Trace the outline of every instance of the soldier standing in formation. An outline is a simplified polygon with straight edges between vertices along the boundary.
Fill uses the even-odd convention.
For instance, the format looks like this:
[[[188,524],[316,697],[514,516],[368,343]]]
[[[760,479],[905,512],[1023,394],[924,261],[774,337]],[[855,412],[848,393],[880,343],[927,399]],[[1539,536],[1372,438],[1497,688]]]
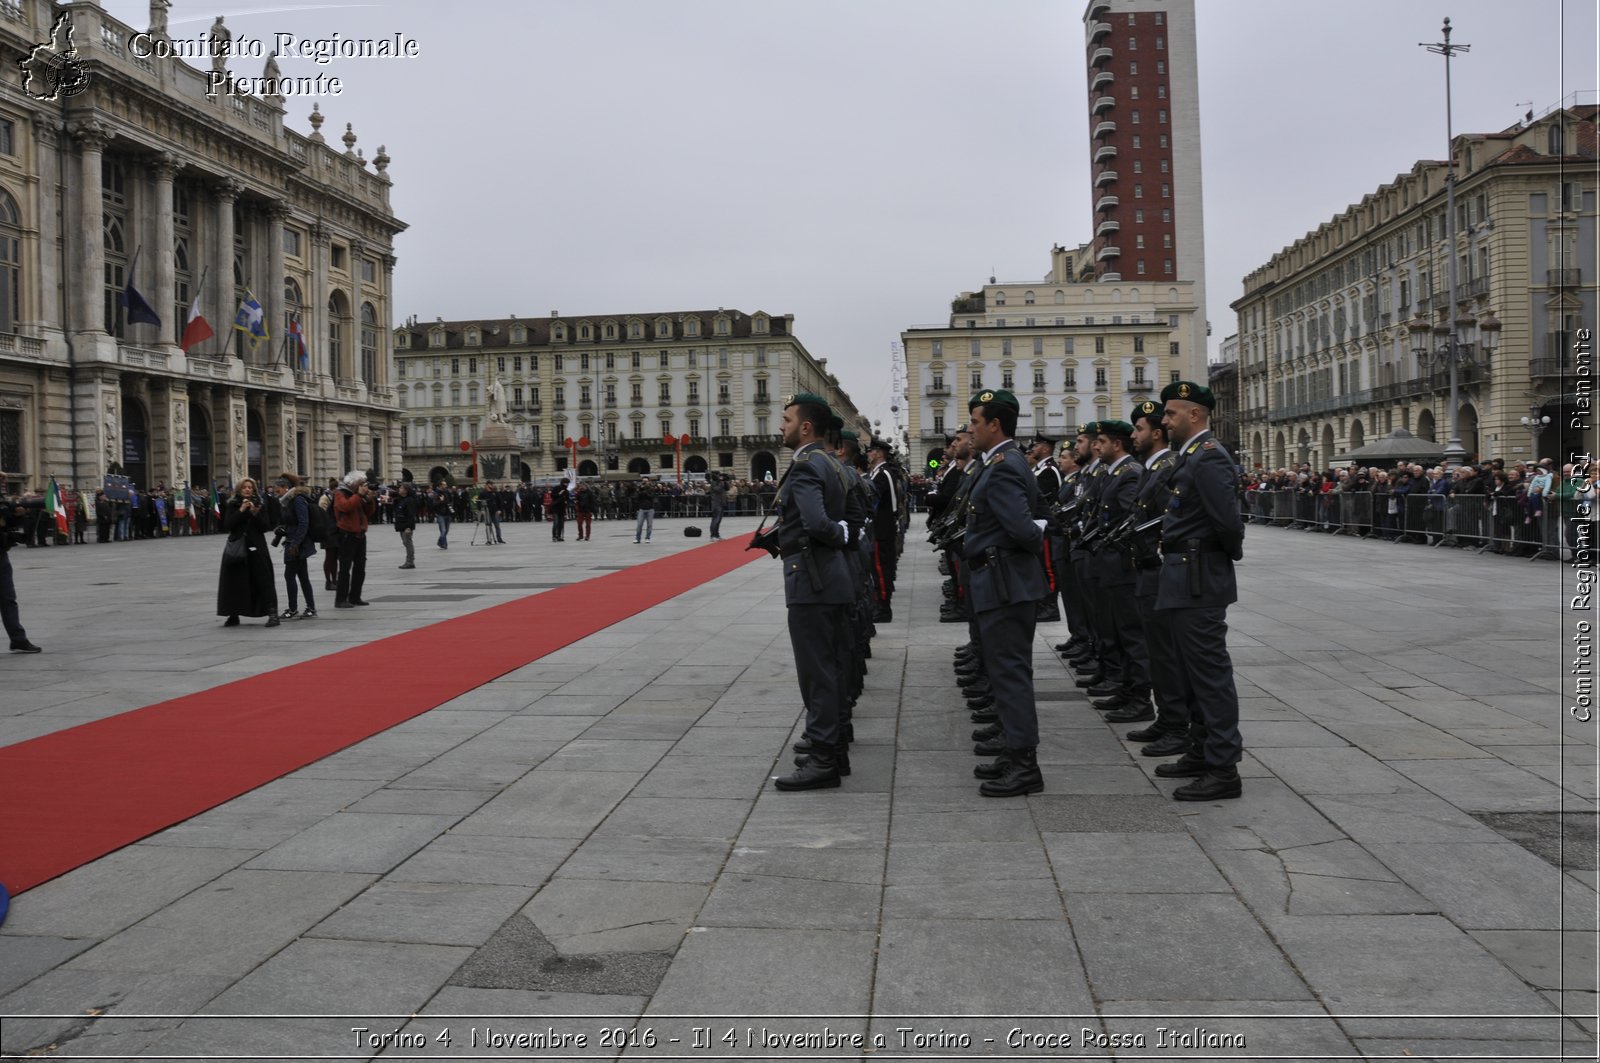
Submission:
[[[993,694],[996,733],[975,745],[975,753],[997,757],[993,762],[975,767],[982,795],[992,797],[1024,796],[1044,789],[1037,758],[1039,737],[1032,668],[1032,649],[1038,602],[1046,596],[1042,555],[1045,521],[1034,516],[1038,505],[1038,484],[1014,440],[1020,405],[1011,392],[986,390],[971,398],[969,406],[973,447],[983,455],[966,498],[967,517],[962,552],[967,562],[970,607],[976,627],[979,659]]]
[[[1062,476],[1055,460],[1056,440],[1047,436],[1035,434],[1027,454],[1027,458],[1037,482],[1039,499],[1039,510],[1034,516],[1042,519],[1047,518],[1051,507],[1056,502],[1062,482]],[[1047,541],[1045,549],[1048,582],[1047,595],[1040,603],[1038,611],[1038,623],[1059,622],[1061,615],[1056,598],[1058,578],[1055,571],[1055,560],[1052,546]]]
[[[1162,562],[1154,610],[1167,613],[1181,688],[1174,692],[1189,723],[1191,743],[1178,761],[1156,767],[1157,776],[1193,778],[1173,794],[1177,800],[1200,801],[1240,797],[1243,788],[1236,766],[1242,752],[1236,687],[1226,641],[1226,607],[1238,599],[1233,563],[1243,555],[1244,526],[1237,502],[1237,471],[1232,457],[1211,435],[1208,419],[1216,401],[1209,387],[1181,380],[1163,389],[1164,423],[1178,458],[1171,479],[1171,496],[1161,526]]]
[[[906,503],[903,494],[898,488],[894,471],[887,462],[893,449],[886,441],[874,439],[868,447],[869,481],[877,499],[872,515],[872,532],[874,543],[874,575],[878,593],[876,613],[873,618],[876,623],[892,622],[892,599],[897,568],[901,510]]]
[[[837,787],[848,768],[848,750],[841,728],[845,696],[839,663],[847,652],[847,612],[855,596],[845,552],[852,542],[846,515],[847,477],[824,441],[836,422],[825,398],[803,392],[786,402],[782,423],[782,439],[795,454],[779,485],[774,511],[778,519],[770,541],[782,563],[789,632],[806,716],[804,760],[793,773],[775,779],[776,789],[788,791]],[[760,531],[752,545],[763,545]]]

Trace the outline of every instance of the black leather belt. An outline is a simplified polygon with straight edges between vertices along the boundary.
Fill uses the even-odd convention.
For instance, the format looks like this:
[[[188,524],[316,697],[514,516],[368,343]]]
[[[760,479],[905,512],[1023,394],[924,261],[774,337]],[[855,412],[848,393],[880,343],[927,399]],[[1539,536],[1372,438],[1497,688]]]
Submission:
[[[1148,570],[1159,569],[1162,564],[1161,558],[1157,557],[1136,559],[1133,563],[1135,570]]]

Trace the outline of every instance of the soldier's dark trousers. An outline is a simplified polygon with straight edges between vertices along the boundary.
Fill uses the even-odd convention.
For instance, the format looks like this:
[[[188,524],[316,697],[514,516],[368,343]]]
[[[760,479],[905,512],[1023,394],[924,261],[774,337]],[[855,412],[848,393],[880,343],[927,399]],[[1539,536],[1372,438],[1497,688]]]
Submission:
[[[1157,714],[1153,728],[1163,733],[1180,733],[1188,731],[1190,726],[1189,712],[1177,650],[1170,627],[1171,611],[1155,611],[1156,597],[1152,581],[1152,593],[1137,595],[1135,601],[1141,618],[1149,668],[1149,676]]]
[[[1039,740],[1032,667],[1032,645],[1035,633],[1036,602],[1025,601],[975,613],[974,621],[978,629],[981,656],[994,698],[1005,745],[1012,749],[1034,749]]]
[[[1193,721],[1201,735],[1195,751],[1202,753],[1209,767],[1227,768],[1237,763],[1242,752],[1242,741],[1238,728],[1238,700],[1231,662],[1226,643],[1226,608],[1216,607],[1162,610],[1169,623],[1177,653],[1185,700],[1194,712]]]
[[[805,739],[815,746],[831,748],[839,744],[844,675],[840,663],[846,649],[842,643],[847,605],[811,604],[790,604],[787,609],[788,627],[796,665],[799,690],[806,709]]]
[[[1143,627],[1131,585],[1106,587],[1106,604],[1109,608],[1111,625],[1120,658],[1120,671],[1111,678],[1119,684],[1124,693],[1142,695],[1150,691],[1149,659]]]
[[[1097,663],[1104,648],[1101,626],[1096,618],[1100,611],[1095,594],[1095,584],[1090,574],[1091,566],[1087,555],[1082,557],[1074,556],[1071,561],[1072,581],[1084,627],[1074,630],[1084,636]]]

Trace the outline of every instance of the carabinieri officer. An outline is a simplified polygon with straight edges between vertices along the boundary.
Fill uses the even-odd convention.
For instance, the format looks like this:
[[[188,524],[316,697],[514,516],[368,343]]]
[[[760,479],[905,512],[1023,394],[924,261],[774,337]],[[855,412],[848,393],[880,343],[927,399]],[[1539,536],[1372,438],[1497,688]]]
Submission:
[[[1236,685],[1226,643],[1226,607],[1237,600],[1234,562],[1243,557],[1244,528],[1237,501],[1237,475],[1232,456],[1212,437],[1208,419],[1216,401],[1209,387],[1181,380],[1162,390],[1163,422],[1177,459],[1171,480],[1172,495],[1161,525],[1162,564],[1154,610],[1166,614],[1183,684],[1180,692],[1195,740],[1178,761],[1156,767],[1158,777],[1189,777],[1195,780],[1174,791],[1175,800],[1204,801],[1240,797],[1243,788],[1236,766],[1242,753]]]
[[[1039,738],[1032,668],[1032,646],[1038,601],[1048,593],[1040,555],[1045,521],[1036,519],[1038,484],[1014,440],[1020,405],[1012,392],[984,390],[969,401],[970,426],[975,448],[983,457],[966,502],[968,511],[963,551],[968,563],[970,603],[979,636],[979,647],[999,718],[999,735],[974,747],[978,755],[997,754],[995,762],[975,767],[982,795],[992,797],[1022,796],[1044,789],[1036,755]]]

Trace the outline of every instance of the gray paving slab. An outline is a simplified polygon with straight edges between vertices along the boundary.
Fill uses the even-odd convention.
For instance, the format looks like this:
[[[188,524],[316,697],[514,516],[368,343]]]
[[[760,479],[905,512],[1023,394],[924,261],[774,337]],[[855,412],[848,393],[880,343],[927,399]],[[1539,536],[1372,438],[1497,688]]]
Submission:
[[[709,888],[701,884],[606,880],[559,877],[542,887],[520,911],[562,955],[673,951],[705,903]]]
[[[475,883],[535,887],[550,877],[567,859],[578,844],[576,840],[448,833],[434,839],[384,877],[389,882]]]
[[[1441,912],[1465,929],[1595,929],[1594,894],[1564,880],[1559,870],[1511,842],[1483,844],[1370,843],[1368,850],[1420,893],[1436,902]]]
[[[493,834],[527,837],[586,837],[638,781],[631,773],[607,772],[534,772],[503,790],[501,794],[458,824],[455,829],[458,833]]]
[[[183,971],[187,974],[243,976],[371,884],[374,876],[357,874],[238,869],[216,879],[71,960],[65,967],[71,970],[141,972]]]
[[[1415,1036],[1462,1037],[1465,1017],[1485,1014],[1524,1015],[1555,1014],[1548,1002],[1467,934],[1440,916],[1377,915],[1373,916],[1309,916],[1286,921],[1273,927],[1277,941],[1327,1008],[1341,1018],[1341,1025],[1352,1037],[1392,1035],[1403,1031]],[[1506,1019],[1487,1024],[1500,1037],[1513,1025]],[[1551,1024],[1545,1021],[1543,1036],[1548,1036]]]
[[[528,918],[520,914],[510,917],[495,934],[450,976],[450,984],[457,987],[648,997],[654,993],[671,959],[667,952],[623,952],[567,956],[560,953]]]
[[[214,848],[179,848],[135,844],[73,870],[53,881],[49,890],[40,892],[25,904],[17,904],[0,930],[0,953],[9,953],[13,943],[6,940],[9,935],[21,935],[100,940],[133,924],[254,857],[255,850]],[[8,959],[0,954],[0,979],[9,965]]]
[[[654,996],[646,1014],[705,1014],[708,1002],[715,1001],[730,1015],[811,1015],[821,1017],[859,1013],[872,982],[876,932],[870,931],[806,930],[707,927],[686,937]],[[771,962],[777,956],[786,957],[783,963]]]
[[[581,843],[560,868],[557,876],[587,879],[674,883],[714,883],[721,873],[732,843],[721,839],[672,837],[656,838],[625,834],[605,837],[591,837]]]
[[[1209,856],[1188,835],[1175,833],[1145,834],[1075,832],[1046,834],[1045,846],[1063,892],[1122,893],[1208,893],[1230,889]]]
[[[1133,896],[1079,893],[1067,895],[1066,907],[1094,992],[1102,999],[1170,999],[1174,997],[1226,999],[1310,1000],[1312,994],[1291,964],[1238,898],[1224,894],[1145,894]],[[1229,972],[1223,979],[1195,979],[1194,971]]]
[[[385,873],[397,866],[426,844],[458,822],[461,816],[439,815],[340,812],[323,820],[268,850],[245,866],[251,869]]]
[[[137,1055],[151,1042],[182,1020],[135,1017],[193,1014],[234,982],[227,976],[199,976],[168,970],[156,972],[84,971],[59,968],[0,998],[0,1015],[8,1016],[0,1025],[0,1051],[20,1055],[44,1053],[51,1044],[80,1055]]]
[[[1410,778],[1363,750],[1349,746],[1336,748],[1252,748],[1252,755],[1295,791],[1304,794],[1386,793],[1413,791],[1419,788]]]
[[[535,893],[535,887],[460,883],[426,883],[384,880],[377,883],[307,932],[305,937],[479,947]]]
[[[988,919],[958,920],[933,919],[885,920],[873,984],[873,1009],[887,1015],[1073,1014],[1091,1017],[1094,1011],[1089,988],[1071,933],[1064,919],[1019,921]],[[1019,966],[1032,972],[1026,981],[1014,977]]]
[[[20,935],[13,932],[4,939],[3,951],[0,951],[0,998],[53,969],[95,944],[94,939]]]
[[[696,921],[698,925],[708,927],[754,927],[800,929],[875,930],[879,923],[882,888],[878,882],[859,883],[748,874],[722,874]]]
[[[1466,811],[1514,812],[1519,811],[1594,811],[1594,805],[1519,767],[1496,758],[1485,760],[1427,761],[1396,761],[1393,767],[1421,786]]]

